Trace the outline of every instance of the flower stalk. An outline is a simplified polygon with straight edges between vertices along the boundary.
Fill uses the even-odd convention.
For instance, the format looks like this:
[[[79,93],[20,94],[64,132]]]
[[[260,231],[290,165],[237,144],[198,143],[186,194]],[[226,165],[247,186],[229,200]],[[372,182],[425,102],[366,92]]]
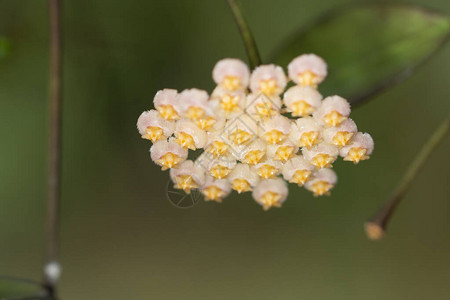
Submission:
[[[449,122],[450,118],[447,118],[436,130],[431,136],[411,163],[404,176],[388,201],[369,221],[365,223],[365,230],[369,239],[374,240],[378,240],[382,238],[386,231],[387,225],[397,207],[406,194],[412,182],[431,154],[443,140],[447,133],[449,128]]]
[[[256,43],[245,18],[242,11],[241,7],[237,0],[227,0],[229,6],[233,14],[233,16],[238,26],[241,36],[243,40],[246,51],[251,69],[253,69],[258,66],[262,64],[262,63]]]
[[[44,285],[47,290],[50,297],[56,298],[56,284],[59,277],[59,230],[60,218],[59,213],[60,209],[61,171],[61,142],[62,120],[62,41],[61,18],[61,0],[49,0],[49,21],[50,37],[49,46],[50,50],[49,57],[49,120],[48,168],[47,205],[46,228],[46,244],[44,274]]]

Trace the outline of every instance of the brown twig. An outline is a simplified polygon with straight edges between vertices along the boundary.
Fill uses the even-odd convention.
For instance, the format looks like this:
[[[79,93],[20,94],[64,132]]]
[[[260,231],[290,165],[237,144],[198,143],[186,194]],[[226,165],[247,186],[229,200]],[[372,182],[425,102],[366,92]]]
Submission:
[[[50,121],[49,134],[48,157],[48,192],[47,207],[46,230],[46,246],[44,276],[44,284],[48,291],[50,296],[55,298],[57,276],[55,276],[55,267],[59,268],[59,210],[61,183],[61,158],[62,104],[62,41],[61,18],[61,0],[49,0],[50,51],[49,98],[49,117]],[[60,273],[57,268],[56,273]]]
[[[388,202],[365,224],[365,230],[368,237],[373,240],[381,239],[384,235],[387,227],[387,225],[395,210],[407,192],[413,180],[428,158],[433,151],[437,147],[447,134],[449,127],[449,122],[450,118],[447,118],[436,130],[431,136],[411,163],[404,176],[395,190]]]

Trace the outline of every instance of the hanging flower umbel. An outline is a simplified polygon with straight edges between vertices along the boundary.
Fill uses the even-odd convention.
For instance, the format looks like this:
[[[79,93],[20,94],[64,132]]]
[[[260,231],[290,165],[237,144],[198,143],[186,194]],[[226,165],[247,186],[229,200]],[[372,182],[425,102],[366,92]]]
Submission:
[[[339,156],[356,164],[369,158],[375,145],[370,134],[358,132],[355,122],[349,118],[351,110],[347,100],[336,95],[324,98],[316,88],[327,77],[327,66],[323,59],[313,54],[297,56],[288,66],[288,78],[280,66],[272,65],[260,65],[250,74],[248,66],[240,60],[227,58],[219,61],[213,69],[212,76],[217,86],[210,96],[205,90],[188,89],[179,93],[173,89],[165,89],[157,92],[154,98],[155,110],[143,112],[136,123],[141,137],[153,142],[150,152],[152,160],[164,170],[170,169],[170,175],[175,187],[189,193],[194,189],[200,190],[206,201],[220,202],[234,190],[240,193],[252,191],[252,198],[266,210],[272,207],[280,207],[288,195],[288,182],[303,186],[316,196],[327,195],[337,182],[337,175],[332,169],[333,163]],[[189,150],[204,150],[195,160],[188,159]],[[285,91],[289,79],[295,84]]]

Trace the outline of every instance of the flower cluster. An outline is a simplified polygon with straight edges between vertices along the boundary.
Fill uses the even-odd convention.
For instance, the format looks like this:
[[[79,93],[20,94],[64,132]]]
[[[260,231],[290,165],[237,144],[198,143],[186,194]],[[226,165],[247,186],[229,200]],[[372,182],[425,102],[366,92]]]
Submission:
[[[200,89],[188,89],[179,93],[173,89],[160,90],[154,97],[155,110],[145,111],[138,119],[137,126],[142,138],[153,141],[150,151],[152,160],[164,170],[170,169],[170,175],[175,187],[189,193],[193,189],[199,189],[206,200],[221,202],[233,189],[239,193],[252,191],[253,199],[266,210],[272,207],[280,207],[288,195],[287,181],[304,187],[316,196],[328,194],[338,180],[332,168],[333,163],[340,155],[346,161],[358,162],[368,159],[374,148],[374,142],[369,134],[359,132],[354,121],[350,117],[350,106],[346,99],[335,95],[324,98],[316,88],[327,77],[327,66],[323,59],[313,54],[297,56],[288,66],[288,78],[280,66],[272,65],[260,65],[251,73],[246,64],[237,59],[223,59],[215,65],[211,76],[217,85],[211,95]],[[194,160],[188,160],[188,150],[205,150]],[[285,91],[289,80],[295,83]]]

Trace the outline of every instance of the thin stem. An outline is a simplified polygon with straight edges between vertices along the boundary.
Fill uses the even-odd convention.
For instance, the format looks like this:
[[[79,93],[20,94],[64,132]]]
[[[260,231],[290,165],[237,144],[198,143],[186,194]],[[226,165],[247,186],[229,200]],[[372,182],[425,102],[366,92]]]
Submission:
[[[58,278],[58,269],[55,277],[55,266],[59,267],[58,261],[59,251],[59,208],[61,184],[61,153],[62,97],[62,43],[61,20],[61,0],[49,0],[50,50],[49,99],[49,116],[50,120],[48,154],[48,191],[47,208],[46,231],[46,252],[44,274],[44,283],[51,297],[55,297],[56,291],[56,282]]]
[[[229,6],[233,14],[235,20],[237,24],[242,38],[245,46],[246,51],[250,64],[251,68],[253,69],[262,63],[254,38],[251,32],[247,22],[244,16],[240,5],[237,0],[227,0]]]
[[[447,118],[436,130],[431,136],[411,163],[405,174],[389,200],[378,212],[378,213],[365,224],[366,235],[373,240],[377,240],[383,237],[386,230],[387,225],[395,210],[407,192],[412,182],[430,155],[437,147],[447,134],[449,127],[449,122],[450,118]]]

